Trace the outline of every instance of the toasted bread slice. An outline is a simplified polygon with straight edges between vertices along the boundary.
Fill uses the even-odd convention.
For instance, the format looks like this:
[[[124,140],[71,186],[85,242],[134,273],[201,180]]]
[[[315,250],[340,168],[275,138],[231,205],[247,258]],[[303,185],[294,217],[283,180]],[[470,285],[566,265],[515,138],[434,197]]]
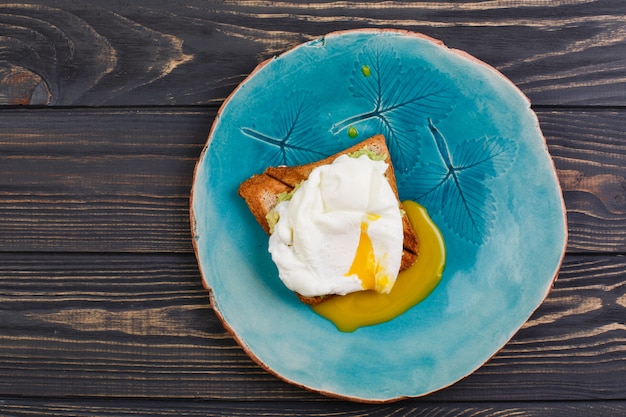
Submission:
[[[307,179],[312,170],[316,167],[331,163],[340,155],[353,153],[363,149],[374,152],[378,155],[384,155],[388,166],[385,176],[392,188],[398,200],[398,205],[402,208],[398,195],[397,186],[389,152],[383,135],[375,135],[347,149],[321,160],[308,164],[288,167],[288,166],[269,167],[261,174],[254,175],[242,183],[239,188],[239,195],[243,198],[259,224],[269,235],[270,229],[266,216],[278,203],[278,195],[283,192],[289,192],[300,183]],[[405,213],[402,217],[404,237],[402,258],[400,270],[404,270],[414,263],[417,257],[419,244],[418,239]],[[329,296],[311,297],[306,297],[298,295],[301,301],[307,304],[318,304],[326,300]]]

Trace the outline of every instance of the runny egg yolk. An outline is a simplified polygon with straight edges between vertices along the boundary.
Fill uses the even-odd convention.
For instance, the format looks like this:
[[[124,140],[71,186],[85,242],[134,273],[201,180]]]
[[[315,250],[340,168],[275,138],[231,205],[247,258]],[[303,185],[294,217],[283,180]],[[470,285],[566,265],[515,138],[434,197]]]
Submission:
[[[363,291],[355,292],[342,296],[336,296],[311,308],[318,314],[334,323],[340,331],[349,332],[354,331],[360,327],[378,324],[389,321],[403,313],[423,300],[431,293],[440,281],[445,267],[446,253],[443,238],[440,231],[428,215],[427,210],[417,203],[410,201],[406,201],[402,203],[419,240],[419,253],[417,259],[412,266],[400,273],[389,294],[383,294],[373,291]],[[360,243],[351,269],[358,270],[357,275],[365,274],[371,276],[366,265],[369,258],[368,236]],[[367,235],[367,225],[361,227],[361,233]],[[366,262],[360,259],[364,257]]]
[[[374,290],[382,292],[389,282],[389,278],[386,272],[375,257],[373,245],[371,239],[368,234],[368,227],[370,222],[376,220],[379,216],[368,213],[361,222],[360,229],[360,235],[356,253],[349,271],[345,274],[346,276],[355,275],[361,280],[361,284],[364,290]]]

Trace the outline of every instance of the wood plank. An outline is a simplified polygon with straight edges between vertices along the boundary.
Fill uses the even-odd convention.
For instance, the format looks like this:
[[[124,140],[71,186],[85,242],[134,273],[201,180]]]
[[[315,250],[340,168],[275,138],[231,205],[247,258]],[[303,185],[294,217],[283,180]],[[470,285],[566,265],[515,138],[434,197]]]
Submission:
[[[48,250],[61,251],[109,251],[192,252],[189,225],[189,194],[194,167],[204,144],[216,111],[199,108],[176,110],[110,110],[0,111],[0,176],[2,231],[2,249],[12,251]]]
[[[256,417],[260,415],[267,416],[299,416],[384,417],[392,415],[399,415],[411,417],[425,416],[450,417],[466,416],[479,417],[499,417],[511,415],[522,415],[526,417],[587,417],[591,416],[622,417],[626,412],[626,401],[554,402],[537,403],[499,402],[488,403],[472,402],[430,403],[426,402],[407,401],[386,405],[369,405],[330,401],[321,403],[309,402],[229,402],[197,401],[95,400],[29,400],[11,398],[2,400],[2,410],[14,417],[23,417],[35,415],[40,417],[57,416],[61,415],[79,417],[124,416],[145,417],[162,416],[225,416]]]
[[[324,398],[292,386],[267,373],[249,359],[225,330],[210,308],[192,254],[113,254],[105,256],[93,254],[15,254],[0,253],[0,397],[23,396],[44,398],[75,397],[242,400],[283,401],[317,401]],[[422,399],[429,401],[544,401],[626,400],[626,323],[626,256],[582,256],[568,255],[553,292],[522,329],[494,358],[472,375],[449,388]]]
[[[213,108],[143,109],[73,109],[3,110],[0,114],[0,216],[0,251],[117,252],[192,252],[188,215],[188,200],[194,167],[216,113]],[[626,132],[623,127],[626,110],[566,110],[538,109],[539,118],[558,171],[568,210],[570,252],[626,253]]]
[[[216,1],[190,0],[176,2],[143,0],[130,2],[107,0],[85,6],[70,0],[37,0],[0,5],[0,46],[4,54],[0,68],[0,104],[67,105],[188,105],[220,102],[258,63],[298,44],[337,30],[361,28],[395,28],[421,32],[441,40],[451,47],[465,50],[497,68],[519,85],[535,104],[622,105],[626,104],[626,41],[623,6],[621,0],[532,2],[361,2],[353,3],[316,1],[308,2]]]
[[[538,115],[542,130],[547,139],[550,152],[554,160],[563,191],[567,209],[569,236],[568,250],[574,252],[601,251],[624,253],[626,249],[626,130],[623,123],[626,113],[622,110],[559,111],[539,110]]]

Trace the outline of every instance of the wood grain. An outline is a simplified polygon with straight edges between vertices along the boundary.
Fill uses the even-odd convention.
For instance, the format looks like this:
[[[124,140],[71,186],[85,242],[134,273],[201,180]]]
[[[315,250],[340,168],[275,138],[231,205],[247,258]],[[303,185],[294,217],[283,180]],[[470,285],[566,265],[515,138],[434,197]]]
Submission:
[[[621,0],[532,2],[523,1],[505,2],[310,2],[214,1],[188,0],[183,2],[147,1],[120,2],[108,0],[86,6],[70,0],[37,0],[0,5],[0,104],[67,105],[190,105],[220,102],[260,62],[301,43],[334,31],[359,28],[396,28],[421,32],[441,40],[450,47],[464,50],[497,68],[519,85],[535,104],[606,105],[623,105],[626,98],[626,71],[622,62],[626,52],[626,28]]]
[[[178,108],[174,109],[107,109],[5,110],[0,113],[0,187],[3,197],[0,201],[0,236],[0,250],[10,251],[117,252],[170,252],[191,253],[188,213],[188,200],[196,161],[205,143],[215,112],[209,108]],[[624,111],[562,110],[539,110],[538,114],[558,171],[568,212],[570,252],[626,253],[626,132],[623,128]]]
[[[70,251],[157,251],[188,252],[192,251],[189,228],[189,194],[193,171],[216,111],[200,109],[144,111],[130,110],[105,110],[5,111],[0,114],[0,161],[2,199],[0,205],[3,238],[0,247],[10,251],[39,250]]]
[[[0,254],[0,392],[5,396],[88,397],[216,399],[234,401],[241,399],[286,401],[319,400],[324,398],[283,382],[258,367],[231,338],[209,307],[206,292],[202,287],[193,255],[159,254],[39,254],[35,260],[31,254]],[[553,292],[515,337],[490,361],[470,377],[425,399],[429,401],[500,401],[611,399],[624,398],[626,391],[623,381],[626,363],[626,258],[613,256],[570,256],[566,260]]]
[[[603,251],[623,253],[626,251],[626,236],[624,228],[626,224],[626,130],[623,123],[617,121],[626,117],[624,110],[589,110],[582,113],[575,111],[557,111],[543,110],[538,112],[541,127],[548,140],[549,150],[555,162],[566,202],[570,235],[568,250],[580,252],[591,251]]]
[[[363,2],[325,1],[192,0],[118,1],[35,0],[0,3],[0,400],[1,416],[201,416],[309,415],[314,416],[626,416],[626,83],[626,17],[623,0]],[[193,256],[188,219],[188,201],[194,167],[221,102],[261,62],[299,44],[337,30],[390,27],[421,32],[489,63],[513,81],[533,101],[564,192],[570,237],[564,263],[552,293],[506,346],[476,372],[448,388],[426,397],[387,405],[366,405],[334,400],[295,387],[262,370],[239,347],[211,309]]]
[[[311,402],[235,402],[189,401],[184,402],[137,400],[124,401],[46,400],[35,401],[11,398],[2,402],[3,410],[14,417],[37,416],[46,417],[59,415],[81,417],[119,416],[150,417],[157,415],[168,416],[197,416],[234,417],[282,416],[353,417],[385,417],[399,415],[411,417],[492,417],[513,416],[536,417],[587,417],[591,416],[614,417],[622,417],[626,411],[626,403],[622,401],[584,403],[574,402],[518,403],[491,403],[469,402],[434,403],[407,401],[400,404],[384,405],[363,405],[340,402],[319,403]]]

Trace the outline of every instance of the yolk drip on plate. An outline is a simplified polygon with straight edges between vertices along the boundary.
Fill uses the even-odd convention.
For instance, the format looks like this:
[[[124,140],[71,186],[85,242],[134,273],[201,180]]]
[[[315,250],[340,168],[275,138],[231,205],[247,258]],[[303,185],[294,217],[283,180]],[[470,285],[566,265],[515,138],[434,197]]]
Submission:
[[[382,323],[391,320],[423,300],[430,294],[440,281],[445,265],[446,255],[444,242],[441,233],[429,216],[425,208],[413,201],[406,201],[402,203],[419,240],[419,254],[414,264],[400,273],[394,285],[389,294],[383,294],[370,290],[351,293],[344,296],[337,296],[311,308],[318,314],[333,322],[338,329],[345,332],[351,332],[360,327]],[[353,266],[359,272],[355,272],[361,277],[362,271],[368,266],[358,267],[354,264],[366,265],[368,253],[367,242],[360,242]],[[367,224],[365,230],[365,236],[367,229]]]

